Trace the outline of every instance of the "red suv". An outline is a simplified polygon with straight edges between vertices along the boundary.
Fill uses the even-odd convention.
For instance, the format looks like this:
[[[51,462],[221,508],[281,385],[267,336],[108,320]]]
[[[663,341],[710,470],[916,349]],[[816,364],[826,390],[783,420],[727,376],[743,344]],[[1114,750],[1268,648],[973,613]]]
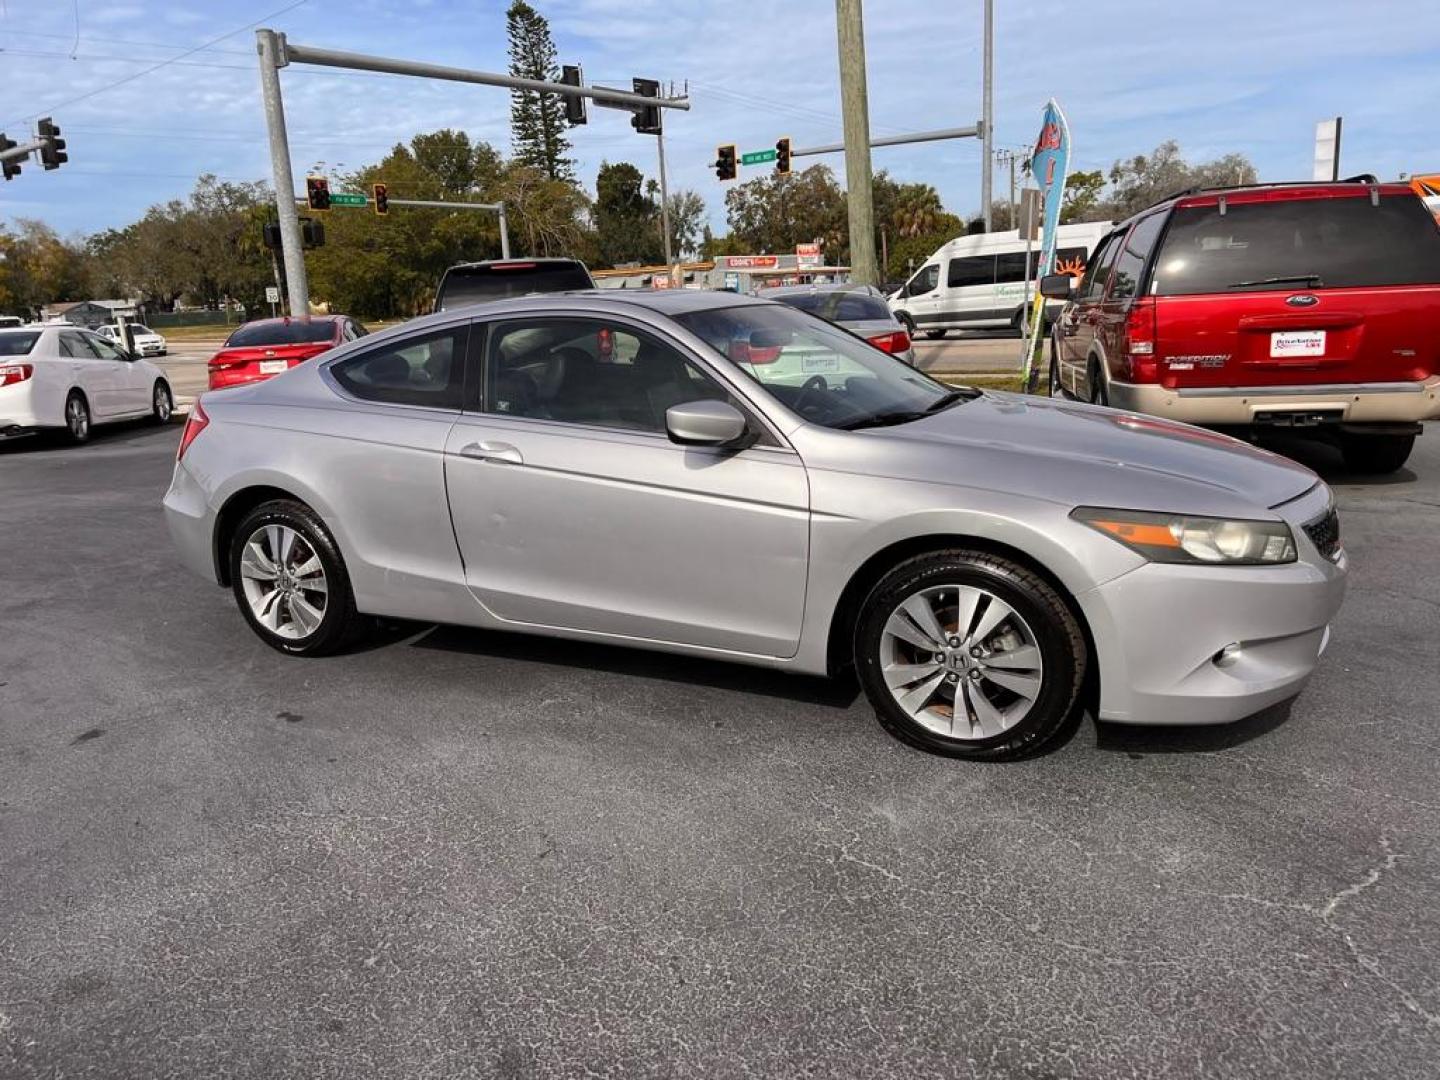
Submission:
[[[267,379],[344,342],[364,336],[367,332],[357,320],[343,314],[297,318],[288,317],[257,320],[243,324],[232,333],[220,350],[209,361],[209,386],[211,390]]]
[[[1042,281],[1044,296],[1069,300],[1051,333],[1051,392],[1197,424],[1215,426],[1311,428],[1336,440],[1352,470],[1378,473],[1396,470],[1406,461],[1423,420],[1440,418],[1440,226],[1407,184],[1380,184],[1368,176],[1344,182],[1279,184],[1184,192],[1125,221],[1099,243],[1078,286],[1065,274]]]

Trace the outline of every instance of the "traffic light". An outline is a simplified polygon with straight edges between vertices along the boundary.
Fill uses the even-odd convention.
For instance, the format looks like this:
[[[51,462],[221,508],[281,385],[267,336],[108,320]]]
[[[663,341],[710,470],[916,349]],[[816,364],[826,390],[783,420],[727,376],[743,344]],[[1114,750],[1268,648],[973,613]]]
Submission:
[[[384,183],[376,183],[372,185],[373,203],[374,212],[378,215],[388,215],[388,186]]]
[[[3,170],[4,179],[8,181],[21,173],[21,159],[10,160],[6,159],[0,165]],[[0,154],[18,145],[15,141],[10,140],[0,133]]]
[[[776,174],[789,174],[791,170],[791,137],[782,137],[775,145],[776,153],[775,168]]]
[[[571,127],[587,124],[587,102],[584,97],[568,95],[564,95],[565,112],[567,121]],[[581,67],[574,65],[563,65],[560,82],[564,84],[579,87],[583,85]]]
[[[302,248],[306,249],[322,247],[325,243],[325,229],[323,223],[309,218],[300,218],[302,237]]]
[[[322,176],[308,176],[306,182],[308,207],[313,211],[330,211],[330,193],[328,185],[328,179]]]
[[[282,250],[282,242],[279,223],[275,221],[268,221],[262,224],[262,239],[263,245],[267,250],[276,251]]]
[[[52,170],[67,162],[66,141],[60,137],[61,129],[53,123],[52,119],[47,117],[39,120],[37,126],[37,136],[44,144],[40,149],[40,153],[43,169]]]
[[[660,110],[658,106],[638,107],[631,119],[632,126],[639,134],[659,134],[661,130]],[[659,84],[657,80],[650,79],[634,78],[632,82],[634,93],[640,96],[654,98],[659,96]]]
[[[737,179],[737,150],[734,143],[717,147],[717,157],[714,163],[717,179],[721,181],[727,181]]]

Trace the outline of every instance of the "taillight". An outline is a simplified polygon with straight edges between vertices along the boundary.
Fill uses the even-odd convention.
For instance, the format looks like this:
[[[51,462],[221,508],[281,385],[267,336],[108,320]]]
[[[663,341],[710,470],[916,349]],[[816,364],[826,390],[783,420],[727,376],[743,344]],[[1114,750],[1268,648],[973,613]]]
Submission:
[[[904,330],[898,330],[893,332],[871,337],[867,339],[869,343],[887,353],[892,354],[898,354],[910,349],[912,343],[908,333]]]
[[[0,366],[0,388],[23,382],[31,378],[33,374],[33,364],[12,364]]]
[[[1154,328],[1154,301],[1144,297],[1133,304],[1127,317],[1125,329],[1125,354],[1128,370],[1128,381],[1140,383],[1157,382],[1159,377]]]
[[[187,418],[177,452],[177,462],[182,459],[190,445],[209,424],[209,419],[198,399],[192,406]]]

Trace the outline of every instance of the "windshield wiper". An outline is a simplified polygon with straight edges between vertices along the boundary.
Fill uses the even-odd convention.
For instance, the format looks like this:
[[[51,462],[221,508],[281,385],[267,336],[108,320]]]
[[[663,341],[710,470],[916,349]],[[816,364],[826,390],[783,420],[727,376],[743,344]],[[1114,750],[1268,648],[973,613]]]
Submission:
[[[1313,287],[1319,287],[1323,285],[1323,280],[1319,274],[1310,273],[1275,277],[1233,283],[1227,287],[1233,289],[1291,283],[1309,284]]]
[[[898,425],[928,417],[963,400],[973,400],[981,396],[982,391],[972,387],[964,387],[949,391],[922,410],[899,410],[878,413],[842,423],[835,426],[841,430],[855,430],[866,428]]]

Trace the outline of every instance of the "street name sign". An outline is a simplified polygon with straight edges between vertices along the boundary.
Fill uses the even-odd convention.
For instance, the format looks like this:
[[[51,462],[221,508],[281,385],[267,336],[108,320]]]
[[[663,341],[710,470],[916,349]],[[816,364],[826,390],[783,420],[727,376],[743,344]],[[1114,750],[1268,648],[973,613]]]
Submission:
[[[366,205],[367,199],[366,195],[355,193],[331,193],[330,202],[332,206],[357,206],[362,207]]]
[[[753,165],[776,161],[778,151],[772,148],[766,150],[744,153],[741,158],[741,165]]]

